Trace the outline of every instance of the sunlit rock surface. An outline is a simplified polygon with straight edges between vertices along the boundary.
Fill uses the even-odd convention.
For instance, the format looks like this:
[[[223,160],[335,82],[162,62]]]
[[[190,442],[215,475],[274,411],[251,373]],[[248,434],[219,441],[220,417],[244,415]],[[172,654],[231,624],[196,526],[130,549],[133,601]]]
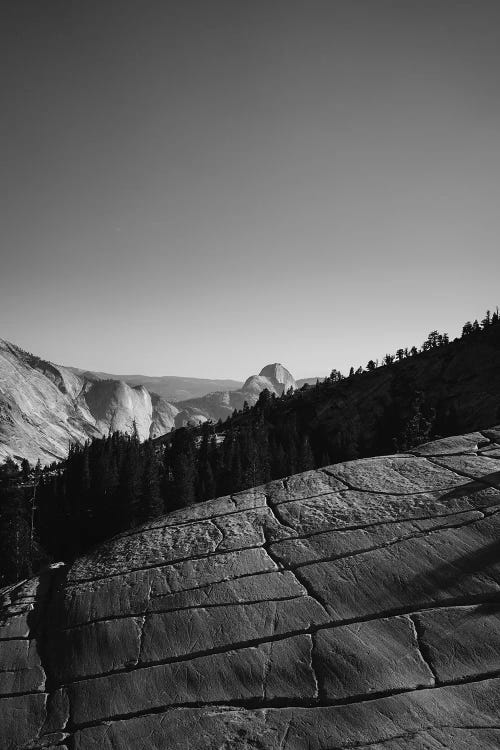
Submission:
[[[237,390],[216,391],[174,404],[149,389],[160,385],[160,390],[170,392],[168,384],[173,380],[180,387],[184,382],[199,391],[203,387],[221,387],[224,383],[238,385],[237,381],[216,381],[175,378],[150,378],[138,376],[125,376],[120,380],[104,374],[64,367],[41,359],[0,338],[0,463],[9,456],[18,461],[26,457],[33,465],[39,458],[44,465],[66,457],[71,443],[82,443],[91,437],[105,436],[115,431],[131,434],[136,430],[140,439],[155,438],[170,432],[171,428],[229,417],[234,410],[243,408],[245,401],[251,405],[256,403],[261,392],[265,389],[277,396],[297,385],[292,375],[279,363],[265,366],[259,375],[252,376]],[[183,389],[173,390],[179,396]]]
[[[0,748],[7,750],[40,750],[49,746],[74,750],[207,750],[346,750],[350,748],[377,750],[496,750],[500,744],[500,430],[490,430],[423,445],[412,454],[361,460],[327,467],[179,511],[115,538],[67,568],[54,566],[35,579],[3,590],[0,629]]]
[[[45,464],[67,456],[69,445],[76,442],[82,443],[89,438],[108,434],[116,430],[131,434],[135,429],[142,440],[170,432],[179,409],[140,385],[132,387],[125,382],[114,380],[89,380],[85,375],[44,360],[0,339],[0,462],[9,457],[19,460],[26,457],[33,464],[39,459]]]

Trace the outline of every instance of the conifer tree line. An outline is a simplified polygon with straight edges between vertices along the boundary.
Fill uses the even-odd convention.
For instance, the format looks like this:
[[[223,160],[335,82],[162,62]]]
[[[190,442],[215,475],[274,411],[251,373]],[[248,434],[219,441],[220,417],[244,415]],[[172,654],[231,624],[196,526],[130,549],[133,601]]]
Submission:
[[[460,424],[452,413],[438,414],[426,393],[418,389],[404,374],[397,371],[398,362],[408,357],[423,356],[450,343],[446,335],[433,330],[419,351],[399,350],[394,357],[386,355],[384,367],[396,368],[388,403],[374,436],[369,439],[355,424],[355,414],[333,433],[327,431],[323,422],[314,419],[311,402],[321,402],[323,390],[334,391],[348,381],[366,377],[379,365],[371,360],[365,369],[352,370],[347,379],[334,369],[330,376],[312,386],[277,396],[264,389],[252,409],[247,404],[224,422],[177,429],[161,440],[140,442],[136,430],[131,436],[117,433],[71,447],[67,459],[43,469],[40,465],[32,468],[26,460],[19,465],[10,459],[0,466],[0,585],[25,577],[49,560],[69,561],[104,540],[178,508],[266,483],[270,480],[343,460],[398,451],[405,451],[437,435],[452,434],[460,430]],[[464,324],[462,339],[480,335],[499,323],[499,314],[486,314],[484,321]]]
[[[35,542],[35,491],[42,471],[39,462],[34,469],[25,459],[19,465],[8,457],[0,467],[0,586],[30,576],[33,570],[47,557]]]
[[[366,371],[369,372],[374,370],[381,366],[387,366],[395,362],[403,360],[440,347],[447,346],[450,342],[448,334],[439,332],[436,330],[430,332],[420,348],[413,346],[410,348],[398,348],[394,354],[388,353],[380,360],[369,360],[365,368],[359,366],[355,371],[354,366],[350,368],[348,377],[361,374]],[[477,334],[500,322],[500,317],[499,308],[492,312],[488,309],[484,317],[480,323],[476,318],[473,322],[469,321],[463,325],[461,337],[462,339],[472,334]],[[344,376],[338,370],[333,370],[327,380],[334,382],[342,380]]]

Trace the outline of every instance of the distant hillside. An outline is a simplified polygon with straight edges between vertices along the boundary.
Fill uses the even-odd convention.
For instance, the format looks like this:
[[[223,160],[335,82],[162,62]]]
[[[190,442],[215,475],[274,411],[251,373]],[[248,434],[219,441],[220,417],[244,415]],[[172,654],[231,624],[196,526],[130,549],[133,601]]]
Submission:
[[[296,380],[296,384],[299,389],[304,385],[312,385],[316,384],[317,380],[323,380],[323,377],[319,378],[320,377],[311,377],[309,378],[303,378]]]
[[[44,464],[66,457],[71,443],[81,443],[89,438],[101,436],[117,430],[131,434],[135,428],[141,439],[162,435],[172,428],[178,408],[150,392],[142,385],[133,387],[119,380],[90,380],[69,368],[53,364],[6,341],[0,339],[0,461],[6,457],[25,458],[34,464],[39,458]]]
[[[122,381],[133,387],[143,385],[149,391],[157,394],[165,400],[174,403],[203,396],[211,392],[236,390],[243,384],[239,381],[228,379],[206,379],[176,376],[118,375],[81,369],[70,367],[69,370],[89,380],[95,381],[100,380],[107,380]]]
[[[211,380],[170,376],[154,377],[138,375],[111,375],[106,373],[80,370],[73,368],[68,368],[73,372],[93,382],[100,382],[104,380],[121,381],[135,388],[142,386],[152,393],[156,394],[176,407],[175,427],[196,426],[208,421],[224,420],[233,414],[234,410],[241,410],[245,403],[252,407],[257,401],[260,392],[265,389],[278,396],[290,388],[297,389],[306,383],[311,384],[316,383],[317,378],[303,379],[297,382],[288,370],[278,363],[265,365],[258,375],[252,375],[243,383],[232,380]]]

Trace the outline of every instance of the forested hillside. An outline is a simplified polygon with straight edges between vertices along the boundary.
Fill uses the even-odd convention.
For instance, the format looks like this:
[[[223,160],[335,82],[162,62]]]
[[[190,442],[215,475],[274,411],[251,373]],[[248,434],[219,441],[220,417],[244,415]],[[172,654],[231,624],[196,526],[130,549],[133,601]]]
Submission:
[[[500,327],[498,311],[464,326],[461,338],[450,343],[446,335],[433,330],[420,348],[400,349],[393,355],[387,354],[382,363],[372,361],[345,376],[335,370],[322,382],[277,396],[264,389],[254,407],[245,406],[224,422],[179,429],[158,440],[141,443],[137,435],[115,434],[72,447],[67,459],[44,470],[24,462],[21,468],[9,459],[0,469],[0,538],[1,545],[0,584],[28,574],[45,559],[68,560],[106,538],[171,510],[264,483],[272,479],[340,461],[407,450],[434,437],[450,435],[495,425],[500,422]]]
[[[352,369],[347,377],[335,370],[323,381],[277,400],[267,399],[264,394],[256,408],[234,416],[222,425],[215,426],[218,432],[255,428],[262,420],[271,425],[270,439],[276,438],[286,448],[292,435],[297,434],[296,446],[298,453],[305,441],[309,442],[316,466],[338,461],[405,450],[412,445],[434,436],[445,436],[495,424],[500,421],[500,329],[498,311],[492,315],[488,312],[482,322],[466,323],[460,338],[450,342],[447,335],[433,330],[420,348],[400,349],[393,355],[388,353],[381,363],[371,360],[364,368]],[[286,450],[287,472],[301,469],[294,465],[295,450]]]

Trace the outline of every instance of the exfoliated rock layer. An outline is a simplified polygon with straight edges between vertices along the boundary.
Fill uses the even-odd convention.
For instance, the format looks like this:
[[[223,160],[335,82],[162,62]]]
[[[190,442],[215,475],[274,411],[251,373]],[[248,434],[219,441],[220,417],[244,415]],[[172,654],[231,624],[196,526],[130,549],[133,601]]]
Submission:
[[[496,429],[432,442],[410,453],[337,464],[181,510],[118,536],[68,567],[55,565],[36,578],[3,590],[0,629],[0,748],[7,750],[40,750],[47,747],[71,750],[233,750],[346,750],[350,748],[377,750],[496,750],[500,745],[500,432]]]

